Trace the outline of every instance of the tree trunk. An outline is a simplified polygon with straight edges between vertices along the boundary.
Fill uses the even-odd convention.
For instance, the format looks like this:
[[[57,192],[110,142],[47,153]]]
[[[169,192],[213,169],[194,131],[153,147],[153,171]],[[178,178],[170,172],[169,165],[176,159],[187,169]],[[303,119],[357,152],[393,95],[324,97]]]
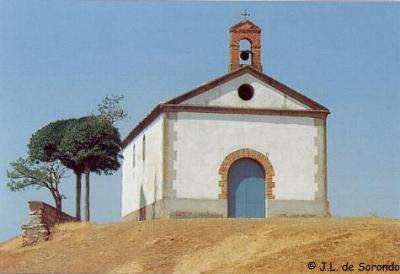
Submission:
[[[62,211],[62,197],[60,193],[57,193],[57,200],[56,205],[58,210]]]
[[[62,198],[60,194],[56,192],[58,191],[56,190],[55,190],[48,188],[50,191],[53,197],[55,204],[56,208],[61,211],[62,211]]]
[[[58,196],[55,197],[56,208],[60,211],[62,211],[62,198]]]
[[[90,190],[90,184],[89,186],[90,180],[89,182],[90,171],[86,171],[85,174],[86,191],[85,194],[85,221],[90,221],[90,204],[89,200]]]
[[[76,172],[76,217],[77,221],[80,221],[81,219],[81,175],[83,175],[79,172]]]

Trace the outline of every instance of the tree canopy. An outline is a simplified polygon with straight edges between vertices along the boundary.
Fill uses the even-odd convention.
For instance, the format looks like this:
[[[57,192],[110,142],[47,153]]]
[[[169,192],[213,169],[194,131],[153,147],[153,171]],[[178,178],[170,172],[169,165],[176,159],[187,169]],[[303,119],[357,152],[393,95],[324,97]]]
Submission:
[[[10,179],[6,186],[12,191],[18,191],[23,190],[29,187],[45,188],[50,191],[54,200],[57,209],[62,210],[62,199],[66,197],[60,193],[58,186],[65,174],[66,170],[59,161],[55,161],[46,163],[40,162],[38,163],[29,159],[20,158],[10,163],[12,169],[7,171],[7,177]]]
[[[122,146],[118,129],[115,128],[110,121],[103,119],[99,116],[87,116],[75,120],[70,123],[65,134],[60,143],[60,154],[65,158],[69,159],[74,162],[79,164],[83,170],[99,173],[110,174],[114,171],[118,170],[120,166],[119,158],[123,157],[119,154]]]
[[[127,112],[122,108],[121,103],[125,96],[121,95],[115,95],[113,96],[106,96],[97,107],[97,112],[98,110],[99,115],[105,118],[111,122],[113,124],[117,123],[116,122],[125,120],[128,116]]]
[[[64,137],[65,133],[69,126],[73,122],[77,120],[73,118],[71,119],[67,119],[59,120],[52,122],[38,130],[31,136],[28,146],[28,154],[30,159],[35,161],[50,162],[61,158],[60,151],[60,145],[61,141]],[[63,162],[63,164],[70,168],[67,164]]]

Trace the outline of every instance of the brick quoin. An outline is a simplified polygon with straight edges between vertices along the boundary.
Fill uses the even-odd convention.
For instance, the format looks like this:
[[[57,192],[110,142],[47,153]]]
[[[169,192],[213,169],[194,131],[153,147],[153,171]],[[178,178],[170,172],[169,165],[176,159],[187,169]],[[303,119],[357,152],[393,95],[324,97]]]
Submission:
[[[264,170],[265,178],[265,198],[270,199],[274,199],[273,190],[275,186],[275,182],[273,180],[274,175],[274,171],[272,166],[268,158],[263,154],[257,151],[248,148],[244,148],[233,152],[226,156],[219,168],[220,181],[219,182],[220,191],[219,195],[219,199],[227,199],[228,185],[228,172],[231,165],[236,161],[242,158],[247,158],[252,159],[256,161],[261,165]]]
[[[246,19],[231,27],[229,31],[229,56],[230,60],[229,65],[229,72],[241,68],[240,59],[240,41],[245,40],[249,41],[251,45],[251,66],[257,70],[261,72],[262,71],[261,58],[261,29],[256,25],[250,21]]]

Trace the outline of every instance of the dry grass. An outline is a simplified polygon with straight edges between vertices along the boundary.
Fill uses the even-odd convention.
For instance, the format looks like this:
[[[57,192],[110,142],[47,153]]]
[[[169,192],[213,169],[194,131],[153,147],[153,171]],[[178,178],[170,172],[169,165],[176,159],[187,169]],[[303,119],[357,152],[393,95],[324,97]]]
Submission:
[[[261,220],[251,219],[204,219],[182,220],[159,220],[136,223],[124,223],[100,225],[84,223],[80,224],[66,224],[56,227],[51,240],[31,247],[21,248],[21,237],[12,239],[0,245],[0,272],[100,272],[123,273],[142,272],[173,273],[247,272],[270,273],[311,273],[320,271],[307,270],[307,262],[312,261],[319,263],[323,261],[330,262],[338,266],[348,261],[357,266],[361,262],[372,264],[395,263],[400,264],[400,221],[380,218],[345,218],[341,219],[315,218],[278,218]]]

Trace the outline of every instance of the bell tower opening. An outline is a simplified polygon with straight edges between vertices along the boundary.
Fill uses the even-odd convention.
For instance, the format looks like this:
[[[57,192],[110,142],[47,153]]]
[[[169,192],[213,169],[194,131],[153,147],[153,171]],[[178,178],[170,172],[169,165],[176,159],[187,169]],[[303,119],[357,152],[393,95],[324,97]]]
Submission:
[[[232,26],[229,30],[229,60],[229,72],[240,68],[245,65],[249,65],[253,66],[256,70],[262,71],[261,58],[261,28],[260,28],[249,20],[245,19]]]
[[[241,40],[240,41],[239,48],[240,56],[239,54],[240,60],[239,59],[240,65],[249,65],[252,63],[251,44],[247,39],[243,39]]]

